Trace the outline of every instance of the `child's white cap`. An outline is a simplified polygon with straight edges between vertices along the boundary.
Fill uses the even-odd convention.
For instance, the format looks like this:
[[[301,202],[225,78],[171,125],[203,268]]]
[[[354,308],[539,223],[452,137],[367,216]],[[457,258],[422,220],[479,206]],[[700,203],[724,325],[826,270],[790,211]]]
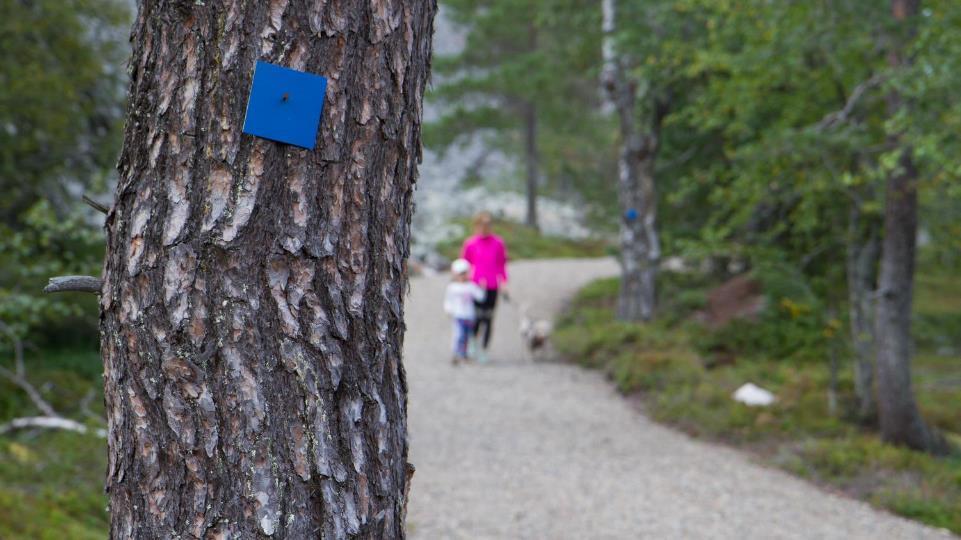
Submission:
[[[456,275],[463,274],[469,272],[471,268],[471,264],[465,259],[460,258],[453,261],[451,265],[451,272]]]

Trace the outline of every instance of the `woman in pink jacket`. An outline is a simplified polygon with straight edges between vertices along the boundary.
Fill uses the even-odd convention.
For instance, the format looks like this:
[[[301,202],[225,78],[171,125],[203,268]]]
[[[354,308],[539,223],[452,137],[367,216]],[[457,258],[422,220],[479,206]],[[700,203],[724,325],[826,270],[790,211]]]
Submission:
[[[507,250],[503,239],[492,232],[492,218],[489,212],[480,212],[474,219],[474,235],[466,239],[462,248],[461,257],[472,263],[472,280],[485,291],[484,299],[475,302],[476,311],[474,329],[475,341],[480,340],[476,358],[482,362],[486,360],[486,351],[490,340],[493,315],[497,300],[498,292],[507,281],[506,265],[507,261]]]

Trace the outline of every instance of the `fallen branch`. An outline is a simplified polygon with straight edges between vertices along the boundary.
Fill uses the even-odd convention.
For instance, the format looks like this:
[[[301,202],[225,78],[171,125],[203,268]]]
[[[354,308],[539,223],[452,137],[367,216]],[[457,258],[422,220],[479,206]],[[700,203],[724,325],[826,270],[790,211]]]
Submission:
[[[16,418],[5,424],[0,425],[0,436],[16,430],[33,428],[54,429],[65,430],[83,434],[90,432],[90,429],[85,425],[76,421],[56,416],[42,416],[38,417],[28,417]],[[102,429],[97,429],[92,432],[100,438],[106,438],[106,431]]]
[[[84,292],[98,294],[101,292],[103,282],[101,279],[90,276],[59,276],[50,278],[48,285],[43,289],[43,293],[75,292]]]
[[[61,416],[54,410],[50,404],[43,399],[38,390],[21,375],[13,372],[4,367],[0,366],[0,374],[18,386],[27,393],[31,400],[46,416],[55,417]]]
[[[79,422],[63,417],[42,397],[40,393],[26,378],[22,352],[23,348],[21,341],[8,325],[0,321],[0,331],[7,333],[14,346],[16,353],[16,372],[0,365],[0,375],[11,381],[23,390],[44,416],[16,418],[5,424],[0,425],[0,436],[18,429],[34,428],[57,429],[66,430],[84,434],[90,431],[87,426]],[[81,407],[87,415],[97,419],[102,424],[106,423],[90,411],[89,404],[93,397],[91,392],[82,400]],[[106,437],[105,429],[96,429],[94,434],[102,438]]]
[[[84,194],[82,197],[83,202],[90,206],[96,210],[104,214],[108,214],[109,210],[106,206],[96,201]]]

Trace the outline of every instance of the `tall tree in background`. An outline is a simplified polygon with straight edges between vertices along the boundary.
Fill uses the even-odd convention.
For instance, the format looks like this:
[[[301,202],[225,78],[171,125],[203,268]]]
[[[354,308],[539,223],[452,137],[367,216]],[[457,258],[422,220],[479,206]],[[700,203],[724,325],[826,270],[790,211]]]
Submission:
[[[874,308],[880,247],[879,178],[874,171],[884,150],[883,103],[880,90],[884,60],[877,55],[877,33],[871,30],[884,23],[872,1],[858,0],[832,3],[785,3],[753,2],[750,9],[702,1],[695,11],[708,18],[708,40],[693,65],[711,77],[705,88],[682,115],[693,129],[715,134],[724,152],[696,166],[704,168],[683,183],[711,191],[707,238],[726,237],[727,247],[750,255],[755,266],[775,266],[794,275],[797,294],[822,305],[848,305],[859,417],[868,421],[874,419]],[[846,265],[835,263],[842,252]]]
[[[96,344],[95,299],[75,296],[51,297],[40,292],[51,274],[98,274],[103,258],[103,234],[75,200],[79,191],[104,192],[111,179],[121,141],[125,78],[122,66],[129,53],[127,46],[131,17],[126,0],[36,0],[0,2],[0,149],[0,290],[0,319],[22,338],[40,346],[53,341],[65,347],[68,343]]]
[[[657,227],[657,198],[655,180],[655,160],[659,149],[661,125],[669,110],[670,100],[651,85],[650,81],[635,79],[631,74],[631,60],[620,50],[618,32],[618,0],[603,0],[603,66],[602,84],[619,122],[620,133],[618,171],[619,198],[621,209],[620,237],[622,277],[617,309],[618,317],[624,320],[650,320],[654,315],[656,300],[656,280],[661,251]]]
[[[918,223],[918,188],[919,176],[912,149],[898,133],[889,138],[899,157],[887,180],[884,216],[884,236],[882,246],[877,313],[877,372],[878,412],[882,436],[887,441],[906,445],[919,450],[942,451],[945,443],[926,424],[919,413],[912,389],[911,366],[912,348],[911,323]],[[891,68],[896,70],[909,63],[908,54],[914,21],[920,11],[920,0],[892,0],[891,7],[897,36],[890,45],[888,56]],[[888,114],[893,118],[903,113],[904,100],[897,90],[891,90],[888,99]]]
[[[123,85],[122,71],[117,69],[126,53],[124,45],[129,15],[123,0],[36,0],[31,2],[13,1],[0,2],[0,59],[4,67],[0,75],[0,190],[4,195],[0,203],[0,223],[19,229],[23,212],[42,199],[46,199],[62,219],[74,202],[68,194],[69,188],[87,186],[114,164],[119,143]]]
[[[524,182],[526,197],[526,225],[535,228],[539,226],[537,199],[544,184],[544,139],[577,131],[571,119],[583,119],[593,112],[591,97],[585,96],[590,80],[583,75],[592,67],[586,44],[597,36],[597,32],[584,32],[581,24],[588,12],[586,0],[565,0],[504,2],[489,0],[448,0],[444,5],[446,15],[466,32],[466,45],[459,53],[437,58],[434,64],[437,81],[428,98],[443,108],[442,117],[427,127],[426,143],[441,151],[466,137],[483,136],[487,145],[520,158],[524,166]]]
[[[341,2],[272,1],[174,2],[143,0],[134,26],[129,105],[115,203],[107,218],[108,247],[101,304],[101,325],[109,447],[108,488],[112,538],[403,538],[405,501],[408,484],[405,375],[401,362],[403,307],[413,190],[419,156],[421,105],[429,70],[434,2]],[[240,134],[252,71],[258,58],[329,77],[318,149],[308,151]]]

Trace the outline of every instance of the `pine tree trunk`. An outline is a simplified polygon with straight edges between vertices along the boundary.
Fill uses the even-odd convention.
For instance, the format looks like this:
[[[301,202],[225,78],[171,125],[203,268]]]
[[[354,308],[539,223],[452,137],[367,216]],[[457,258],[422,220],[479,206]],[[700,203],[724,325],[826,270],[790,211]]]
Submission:
[[[658,144],[657,129],[641,132],[637,119],[637,83],[629,78],[615,45],[616,19],[616,0],[604,0],[602,4],[604,41],[603,46],[604,65],[603,80],[605,93],[619,120],[621,146],[618,164],[618,190],[621,209],[620,236],[622,279],[618,298],[617,317],[626,321],[648,321],[653,318],[656,304],[656,279],[660,256],[659,236],[656,227],[656,201],[654,165]],[[655,114],[652,121],[657,126],[661,117]]]
[[[142,0],[132,35],[130,98],[115,204],[107,219],[108,252],[104,272],[101,324],[109,434],[108,487],[112,538],[404,538],[404,503],[408,486],[405,377],[401,357],[411,203],[418,159],[422,97],[429,70],[434,2],[187,1]],[[329,77],[318,148],[306,150],[241,134],[254,62],[260,59]]]
[[[525,106],[525,125],[524,129],[525,139],[526,179],[526,225],[536,230],[539,226],[537,208],[537,203],[539,180],[539,164],[540,158],[537,143],[537,113],[535,104],[528,102]]]
[[[911,365],[912,349],[911,320],[918,217],[917,170],[913,161],[911,148],[905,147],[900,136],[893,136],[892,143],[902,147],[898,169],[892,172],[887,180],[884,219],[884,235],[881,258],[877,312],[877,372],[878,414],[882,437],[889,442],[906,445],[919,450],[938,451],[943,449],[938,438],[925,424],[919,413],[912,390]],[[916,0],[892,0],[892,11],[895,19],[902,22],[918,14],[920,3]],[[902,97],[893,91],[888,98],[889,114],[893,116],[899,112],[903,105]],[[895,46],[890,55],[890,64],[896,68],[903,65],[902,52]]]

